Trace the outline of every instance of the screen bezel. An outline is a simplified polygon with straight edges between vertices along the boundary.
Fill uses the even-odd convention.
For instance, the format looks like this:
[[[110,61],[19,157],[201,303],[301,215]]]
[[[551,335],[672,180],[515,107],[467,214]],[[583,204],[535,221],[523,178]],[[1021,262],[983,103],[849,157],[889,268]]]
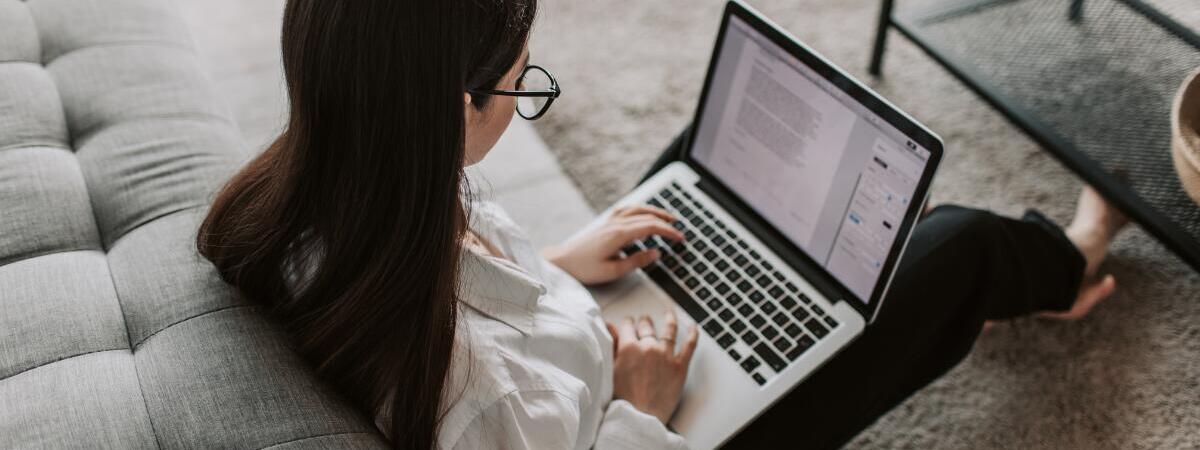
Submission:
[[[733,213],[761,240],[773,249],[786,249],[775,252],[831,300],[844,299],[870,321],[875,319],[900,257],[927,199],[929,187],[943,154],[943,144],[936,135],[896,108],[870,89],[861,84],[757,12],[735,0],[731,0],[726,5],[701,94],[687,137],[681,159],[701,176],[700,187]],[[699,161],[693,157],[693,147],[708,98],[724,40],[733,15],[742,20],[752,29],[804,64],[889,124],[899,130],[916,144],[928,150],[930,154],[912,198],[916,201],[910,203],[869,299],[861,299],[803,250],[797,246],[724,184]]]

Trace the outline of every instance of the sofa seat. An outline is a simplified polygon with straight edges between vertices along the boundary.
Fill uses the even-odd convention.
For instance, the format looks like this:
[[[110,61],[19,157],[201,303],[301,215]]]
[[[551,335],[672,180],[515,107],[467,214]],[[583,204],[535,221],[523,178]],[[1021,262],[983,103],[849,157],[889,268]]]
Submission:
[[[214,192],[249,154],[227,107],[203,74],[188,33],[171,0],[0,0],[0,448],[385,448],[373,424],[315,376],[277,328],[224,284],[195,250],[194,236]]]

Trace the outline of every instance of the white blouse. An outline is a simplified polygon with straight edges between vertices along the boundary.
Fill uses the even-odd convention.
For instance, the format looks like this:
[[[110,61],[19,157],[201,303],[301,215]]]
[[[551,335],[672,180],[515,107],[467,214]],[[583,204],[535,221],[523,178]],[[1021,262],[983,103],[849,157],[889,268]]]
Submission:
[[[502,209],[494,203],[474,203],[470,228],[493,244],[508,260],[464,250],[461,271],[461,302],[457,344],[446,389],[445,414],[437,440],[441,449],[680,449],[686,447],[682,437],[668,430],[657,418],[639,411],[626,401],[613,399],[613,343],[606,329],[597,304],[586,289],[566,273],[544,259]]]

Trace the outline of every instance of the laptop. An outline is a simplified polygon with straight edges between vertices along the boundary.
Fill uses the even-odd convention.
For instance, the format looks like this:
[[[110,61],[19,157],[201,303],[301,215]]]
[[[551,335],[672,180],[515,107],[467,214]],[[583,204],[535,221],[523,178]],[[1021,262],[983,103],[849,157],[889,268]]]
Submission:
[[[879,312],[894,271],[925,202],[943,151],[940,138],[745,4],[733,0],[727,4],[690,133],[681,156],[646,180],[612,207],[650,203],[673,213],[687,241],[675,244],[655,236],[636,243],[627,252],[654,247],[663,251],[659,261],[622,280],[592,289],[607,320],[646,314],[657,317],[673,304],[683,326],[698,322],[702,331],[679,408],[669,423],[694,448],[712,448],[722,444],[862,333]],[[584,230],[603,224],[613,209],[608,209]]]

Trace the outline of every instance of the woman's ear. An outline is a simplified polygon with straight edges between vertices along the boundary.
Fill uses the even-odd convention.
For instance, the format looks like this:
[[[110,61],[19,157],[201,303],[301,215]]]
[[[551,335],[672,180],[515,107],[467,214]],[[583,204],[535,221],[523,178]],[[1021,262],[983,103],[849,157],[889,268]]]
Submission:
[[[464,117],[469,124],[475,119],[475,115],[479,112],[472,105],[472,95],[468,92],[464,92]]]

